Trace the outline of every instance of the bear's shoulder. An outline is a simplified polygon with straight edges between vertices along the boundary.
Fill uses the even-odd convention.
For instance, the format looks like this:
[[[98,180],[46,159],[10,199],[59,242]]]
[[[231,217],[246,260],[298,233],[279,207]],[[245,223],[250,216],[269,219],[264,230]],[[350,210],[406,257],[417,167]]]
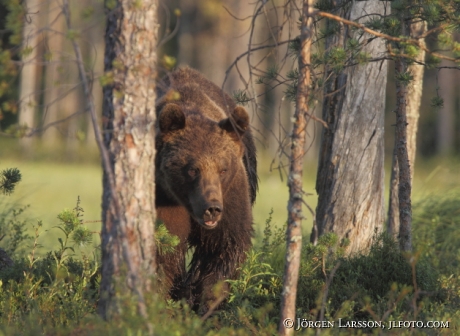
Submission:
[[[216,114],[208,117],[219,120],[229,116],[236,106],[232,98],[219,87],[208,79],[202,74],[196,70],[189,67],[181,67],[168,74],[158,83],[157,98],[160,103],[165,97],[175,99],[179,103],[183,103],[189,106],[201,108],[207,105],[213,105],[219,109],[224,114],[216,117]]]

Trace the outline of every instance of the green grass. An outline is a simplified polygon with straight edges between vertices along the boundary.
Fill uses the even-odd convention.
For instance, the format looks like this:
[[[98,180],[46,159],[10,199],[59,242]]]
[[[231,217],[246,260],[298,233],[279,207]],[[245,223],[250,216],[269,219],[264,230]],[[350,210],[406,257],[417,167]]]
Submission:
[[[93,164],[71,164],[47,162],[22,161],[7,159],[0,162],[0,169],[16,167],[21,171],[22,179],[11,196],[3,197],[3,207],[7,203],[13,203],[30,206],[24,214],[31,224],[39,220],[43,220],[43,230],[51,230],[50,234],[46,234],[47,240],[40,242],[45,248],[57,245],[57,237],[61,235],[58,230],[52,230],[59,222],[57,215],[64,209],[73,209],[76,205],[78,195],[81,200],[81,206],[84,210],[84,221],[99,221],[94,223],[87,223],[88,227],[95,231],[100,231],[102,183],[102,174],[100,166]],[[32,233],[32,225],[29,232]]]
[[[436,157],[429,160],[417,160],[415,167],[413,191],[413,200],[416,201],[429,195],[443,194],[447,191],[460,188],[460,158],[451,158],[447,157],[441,158]]]
[[[102,171],[100,165],[87,163],[68,164],[59,162],[48,161],[23,161],[15,159],[7,159],[0,162],[0,169],[16,167],[21,171],[23,178],[12,195],[4,199],[9,202],[14,202],[24,205],[31,204],[26,214],[31,222],[42,219],[44,229],[48,230],[57,225],[58,221],[57,216],[64,208],[71,209],[76,205],[77,196],[81,198],[81,206],[84,210],[84,221],[97,221],[101,220]],[[269,213],[273,208],[273,221],[274,225],[280,226],[287,221],[287,207],[288,191],[285,177],[283,181],[276,172],[270,173],[262,167],[260,177],[260,187],[253,213],[256,232],[256,236],[260,236]],[[305,190],[309,193],[314,193],[314,173],[306,174],[305,183]],[[48,241],[42,243],[46,248],[55,245],[59,234],[57,230],[54,234],[47,235]],[[312,217],[310,213],[306,212],[308,220],[304,229],[304,234],[309,235],[311,229]],[[307,201],[314,210],[317,201],[315,196],[309,196]],[[88,224],[91,229],[100,230],[100,222]],[[309,171],[314,172],[313,167]]]
[[[39,219],[43,221],[44,229],[48,230],[57,225],[58,221],[57,216],[63,209],[72,209],[76,204],[77,196],[81,198],[81,206],[84,210],[84,221],[97,221],[101,219],[102,172],[99,164],[79,161],[70,163],[51,161],[22,160],[17,158],[0,160],[0,169],[16,167],[20,169],[23,178],[13,195],[1,198],[8,202],[14,202],[24,205],[30,204],[30,208],[25,212],[31,223]],[[277,226],[283,225],[287,219],[287,205],[288,193],[286,177],[282,180],[278,171],[269,172],[269,160],[261,155],[259,161],[259,169],[260,187],[253,213],[256,233],[256,237],[262,236],[263,227],[269,213],[273,209],[272,223]],[[421,161],[417,163],[414,181],[413,194],[414,202],[428,195],[442,194],[448,190],[460,187],[460,161],[451,159],[434,159],[430,161]],[[315,188],[316,168],[311,165],[304,168],[304,191],[312,195],[307,197],[306,201],[312,209],[316,208],[317,198]],[[312,216],[308,210],[304,208],[304,213],[307,217],[303,231],[306,237],[310,235],[312,224]],[[46,248],[56,243],[59,232],[53,229],[48,240],[42,243]],[[91,230],[99,231],[101,224],[98,222],[88,224]],[[387,171],[385,180],[389,181],[389,175]],[[388,187],[385,192],[388,196]]]
[[[287,220],[287,209],[288,193],[287,178],[284,174],[281,176],[278,170],[269,171],[269,161],[264,157],[259,158],[259,190],[253,212],[256,234],[256,236],[262,236],[262,231],[269,213],[273,208],[272,223],[276,226],[282,226]],[[306,165],[304,171],[304,193],[311,194],[304,199],[312,209],[316,209],[317,199],[315,188],[316,174],[316,167],[312,165]],[[303,232],[304,236],[309,236],[311,232],[313,220],[312,216],[308,209],[304,208],[304,216],[307,218],[303,227]]]

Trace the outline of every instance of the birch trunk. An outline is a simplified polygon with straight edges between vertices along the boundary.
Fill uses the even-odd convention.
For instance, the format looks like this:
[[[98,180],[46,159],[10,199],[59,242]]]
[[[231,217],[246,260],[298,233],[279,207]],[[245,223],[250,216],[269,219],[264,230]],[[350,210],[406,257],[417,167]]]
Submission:
[[[156,48],[158,36],[157,14],[158,2],[154,0],[145,0],[141,2],[133,2],[129,0],[117,0],[115,8],[108,11],[105,40],[106,46],[104,64],[106,74],[110,74],[114,82],[104,87],[103,116],[103,126],[105,147],[109,151],[110,165],[104,169],[103,186],[103,221],[101,241],[102,247],[102,267],[101,298],[99,304],[99,312],[106,318],[118,313],[117,299],[124,294],[119,289],[128,288],[131,294],[137,298],[139,312],[146,318],[144,296],[153,290],[152,279],[155,273],[155,257],[154,234],[155,205],[154,160],[155,153],[154,138],[155,106]]]
[[[340,239],[349,239],[349,244],[346,253],[354,253],[366,251],[371,245],[375,231],[381,229],[384,219],[384,115],[387,74],[387,61],[382,61],[351,67],[336,75],[327,68],[327,75],[333,76],[326,85],[323,106],[323,118],[328,124],[328,129],[323,129],[316,186],[319,197],[316,215],[317,235],[321,235],[327,232],[335,232]],[[376,0],[356,2],[341,10],[340,16],[353,20],[360,18],[360,24],[371,18],[373,13],[383,15],[385,10],[384,2]],[[349,35],[354,33],[346,26],[342,26],[341,32],[326,40],[326,50],[334,46],[345,47]],[[384,41],[375,39],[362,48],[373,57],[382,56],[386,50]],[[317,238],[315,229],[312,233],[312,242]],[[369,36],[365,33],[361,40],[365,41]]]
[[[279,329],[279,335],[293,335],[294,328],[286,328],[285,320],[295,321],[295,310],[298,278],[299,274],[302,239],[302,233],[301,228],[303,216],[302,212],[303,192],[302,184],[303,166],[305,151],[306,133],[306,129],[309,119],[308,101],[310,92],[310,63],[312,38],[313,8],[312,0],[304,0],[300,38],[301,42],[301,46],[299,58],[299,75],[293,128],[291,140],[290,168],[288,180],[289,193],[288,210],[288,224],[286,238],[287,247],[283,289],[281,300],[281,313]]]

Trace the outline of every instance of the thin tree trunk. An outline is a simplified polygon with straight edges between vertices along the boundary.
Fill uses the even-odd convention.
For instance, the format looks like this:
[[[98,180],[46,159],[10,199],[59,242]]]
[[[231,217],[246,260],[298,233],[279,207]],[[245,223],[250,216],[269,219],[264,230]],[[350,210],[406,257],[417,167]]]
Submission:
[[[420,109],[423,90],[423,81],[425,66],[416,63],[414,63],[408,66],[408,70],[413,74],[413,80],[411,84],[408,88],[407,115],[407,120],[408,124],[407,129],[407,137],[408,153],[411,166],[411,178],[414,174],[414,166],[416,155],[416,143],[418,126],[418,122],[420,114]],[[427,24],[424,20],[414,23],[410,26],[410,34],[415,37],[425,33],[427,29]],[[424,50],[421,49],[415,60],[424,63],[426,54]],[[423,39],[419,42],[425,47],[425,40]]]
[[[402,81],[396,81],[396,126],[395,139],[396,153],[399,169],[399,185],[398,189],[399,207],[400,233],[400,248],[404,251],[409,251],[412,249],[411,234],[411,221],[412,217],[411,202],[411,178],[409,158],[407,148],[407,122],[406,107],[407,97],[407,86]],[[395,70],[400,73],[404,73],[408,70],[406,60],[401,58],[395,61]]]
[[[387,76],[387,61],[382,61],[351,67],[336,75],[329,68],[325,74],[332,77],[326,84],[323,106],[323,118],[328,124],[328,128],[323,130],[316,187],[319,196],[316,217],[317,232],[319,236],[327,232],[335,232],[340,240],[348,239],[349,243],[346,253],[365,252],[371,245],[376,230],[380,230],[384,221],[384,123],[385,91]],[[372,14],[381,15],[385,14],[385,5],[381,0],[354,2],[343,10],[340,16],[351,19],[363,18],[363,22],[372,18]],[[345,48],[349,35],[354,33],[347,26],[343,26],[341,31],[334,36],[326,39],[326,52],[336,46]],[[385,43],[380,39],[375,39],[362,48],[373,57],[378,57],[385,53]],[[311,239],[316,239],[314,227]],[[365,42],[367,37],[365,33],[361,40]]]
[[[407,108],[407,149],[409,158],[411,175],[411,181],[413,181],[416,153],[416,143],[418,124],[423,88],[424,65],[414,63],[408,66],[408,70],[412,73],[413,79],[408,87]],[[399,203],[398,194],[399,168],[397,158],[396,145],[393,156],[390,184],[390,197],[388,215],[388,233],[396,237],[399,235]],[[422,21],[411,24],[411,37],[415,37],[424,33],[427,28],[427,22]],[[424,62],[425,58],[425,51],[421,49],[415,60],[419,62]],[[420,41],[425,46],[424,39]]]
[[[399,200],[398,196],[399,184],[399,167],[397,159],[397,148],[395,144],[393,151],[392,158],[392,164],[390,180],[390,184],[389,205],[388,209],[387,230],[388,234],[395,238],[399,237],[400,224],[399,217]]]
[[[400,249],[403,251],[412,251],[411,228],[412,213],[411,204],[411,172],[408,149],[407,112],[408,87],[406,82],[396,79],[396,123],[395,138],[396,156],[399,168],[398,197],[399,201],[400,239]],[[395,60],[395,72],[396,76],[400,76],[406,74],[408,70],[407,60],[402,57]],[[410,26],[402,15],[401,20],[401,36],[407,36],[410,30]]]
[[[29,129],[35,127],[36,97],[35,97],[37,89],[37,66],[36,62],[37,54],[38,34],[39,16],[38,11],[40,2],[37,0],[27,0],[25,3],[26,10],[25,8],[26,15],[24,19],[23,36],[23,49],[30,48],[30,53],[26,53],[23,57],[22,61],[23,63],[20,80],[20,92],[19,123],[21,126],[25,126]],[[25,137],[21,141],[24,145],[29,146],[31,142],[31,138]],[[27,129],[26,134],[30,132]]]
[[[83,120],[82,116],[77,116],[65,124],[65,138],[66,156],[70,159],[76,155],[78,145],[77,133],[81,128]],[[70,116],[76,113],[85,106],[80,102],[85,101],[85,95],[80,84],[76,89],[71,92],[62,102],[65,107],[61,111],[64,115],[66,117]],[[67,80],[71,83],[78,83],[79,73],[75,67],[69,67],[66,74]],[[73,1],[69,3],[71,12],[77,11],[81,6],[85,6],[84,1],[78,3]],[[73,21],[76,27],[81,26],[82,18],[83,17],[75,15]],[[83,47],[82,53],[84,60],[88,60],[88,58]],[[94,97],[92,97],[93,101],[94,103]]]
[[[94,65],[94,69],[92,69],[95,74],[101,74],[103,71],[103,54],[104,46],[103,31],[103,27],[97,26],[91,29],[89,40],[89,47],[87,52],[89,55],[89,57]],[[95,108],[98,116],[102,115],[103,96],[101,86],[99,81],[93,81],[92,93],[94,98],[95,104]],[[86,119],[87,125],[86,130],[87,134],[86,139],[86,146],[91,147],[95,146],[95,138],[93,132],[91,132],[91,118],[88,116]],[[100,119],[98,124],[100,125]],[[103,14],[102,12],[99,14]]]
[[[437,121],[437,154],[446,155],[452,154],[454,147],[456,129],[455,124],[455,98],[458,93],[455,86],[456,78],[456,72],[449,69],[445,69],[439,71],[439,83],[441,95],[443,97],[444,103],[443,107],[439,109]],[[443,60],[440,66],[447,66],[449,65],[447,61]]]
[[[102,254],[102,267],[101,298],[99,304],[99,311],[106,319],[119,312],[118,300],[124,293],[120,291],[128,288],[131,294],[137,296],[138,308],[141,315],[146,317],[145,295],[152,292],[155,267],[154,227],[155,211],[154,194],[155,189],[154,160],[155,153],[154,138],[155,107],[156,48],[158,36],[157,11],[158,4],[156,0],[145,0],[139,3],[128,0],[118,0],[114,9],[109,9],[107,19],[105,61],[105,72],[114,80],[104,88],[103,117],[104,141],[110,157],[110,165],[104,167],[103,185],[104,189],[103,199]]]
[[[301,46],[299,58],[299,74],[293,130],[291,140],[291,147],[290,168],[288,181],[289,191],[288,214],[288,224],[286,238],[287,249],[283,288],[281,303],[281,317],[279,327],[279,335],[291,335],[294,329],[290,328],[286,328],[286,322],[288,318],[295,322],[295,310],[298,278],[299,274],[302,239],[301,227],[303,216],[302,212],[303,194],[302,182],[303,168],[303,161],[305,153],[306,129],[309,119],[308,105],[310,85],[310,65],[312,34],[312,24],[313,20],[312,16],[313,6],[313,0],[303,0],[303,9],[300,40],[301,40]]]

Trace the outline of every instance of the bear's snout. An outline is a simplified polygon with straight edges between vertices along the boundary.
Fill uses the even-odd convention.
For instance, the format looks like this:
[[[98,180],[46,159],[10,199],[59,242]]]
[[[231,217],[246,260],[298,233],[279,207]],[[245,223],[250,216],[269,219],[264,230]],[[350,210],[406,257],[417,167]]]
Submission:
[[[211,229],[217,226],[218,221],[221,219],[222,213],[222,205],[218,202],[216,201],[214,202],[208,206],[204,213],[203,217],[204,227],[207,228]]]

